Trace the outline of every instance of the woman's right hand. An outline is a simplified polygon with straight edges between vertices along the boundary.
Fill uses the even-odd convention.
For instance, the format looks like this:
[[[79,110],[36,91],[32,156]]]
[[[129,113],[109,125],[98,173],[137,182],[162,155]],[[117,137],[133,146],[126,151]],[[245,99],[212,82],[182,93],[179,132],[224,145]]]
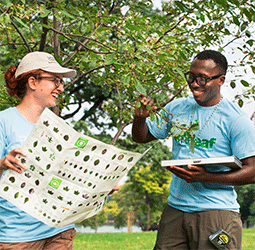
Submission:
[[[22,149],[18,148],[19,149],[14,149],[7,154],[4,158],[0,159],[0,168],[1,170],[5,170],[9,168],[10,168],[18,172],[18,173],[22,173],[22,169],[25,170],[28,168],[19,160],[16,157],[17,154],[21,154],[22,156],[26,156],[25,152]]]

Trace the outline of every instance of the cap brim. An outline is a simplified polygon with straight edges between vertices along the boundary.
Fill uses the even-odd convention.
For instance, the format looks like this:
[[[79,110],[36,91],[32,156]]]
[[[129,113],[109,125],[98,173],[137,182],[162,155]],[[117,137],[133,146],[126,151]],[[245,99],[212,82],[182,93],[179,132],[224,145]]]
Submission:
[[[57,66],[48,68],[46,68],[42,67],[41,69],[48,72],[53,73],[63,74],[61,75],[65,78],[71,78],[76,76],[76,70],[72,69],[65,68],[60,66],[61,67],[55,67]]]

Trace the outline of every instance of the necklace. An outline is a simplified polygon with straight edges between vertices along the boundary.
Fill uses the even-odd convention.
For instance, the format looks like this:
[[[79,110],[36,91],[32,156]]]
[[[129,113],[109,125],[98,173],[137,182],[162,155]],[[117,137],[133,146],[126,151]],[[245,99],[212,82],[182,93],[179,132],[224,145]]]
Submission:
[[[195,138],[195,143],[199,138],[199,137],[206,126],[214,114],[218,108],[221,101],[222,101],[223,97],[222,96],[219,102],[215,107],[209,118],[207,120],[202,128],[199,133],[196,139]],[[193,108],[190,120],[190,125],[192,125],[192,120],[193,118],[196,105],[196,103],[195,103]]]

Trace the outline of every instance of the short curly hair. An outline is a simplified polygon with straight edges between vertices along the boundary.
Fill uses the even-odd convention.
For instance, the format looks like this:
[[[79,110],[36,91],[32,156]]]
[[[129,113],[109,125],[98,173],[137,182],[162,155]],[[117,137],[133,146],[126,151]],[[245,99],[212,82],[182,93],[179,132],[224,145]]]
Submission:
[[[227,60],[225,56],[219,52],[214,50],[205,50],[197,54],[194,58],[195,61],[195,59],[202,60],[209,60],[209,59],[213,60],[219,69],[222,74],[226,74],[228,66],[228,64]]]

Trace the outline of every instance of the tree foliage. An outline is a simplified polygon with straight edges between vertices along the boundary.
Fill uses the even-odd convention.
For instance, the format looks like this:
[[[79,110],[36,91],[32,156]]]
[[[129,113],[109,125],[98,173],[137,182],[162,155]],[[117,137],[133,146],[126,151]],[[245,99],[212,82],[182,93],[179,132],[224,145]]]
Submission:
[[[80,111],[82,114],[80,119],[88,121],[102,130],[116,126],[120,131],[114,139],[113,144],[117,141],[119,135],[127,125],[131,123],[133,106],[136,100],[137,93],[143,93],[156,101],[159,108],[177,96],[185,95],[186,86],[183,76],[183,71],[187,70],[190,59],[198,51],[215,45],[222,51],[234,41],[244,39],[243,45],[237,48],[244,54],[240,66],[254,63],[254,40],[252,34],[255,12],[252,0],[212,0],[206,1],[198,0],[170,1],[164,4],[163,11],[153,10],[151,1],[137,1],[119,0],[103,1],[59,0],[51,1],[29,0],[16,1],[0,0],[0,42],[1,67],[2,73],[10,64],[17,64],[22,56],[29,52],[37,50],[53,53],[59,62],[64,66],[75,68],[79,75],[67,84],[65,93],[61,99],[61,104],[72,109],[61,114],[64,119],[71,117]],[[233,80],[230,86],[235,87],[239,82]],[[228,44],[222,44],[225,37],[229,37]],[[240,81],[245,86],[251,86],[246,81]],[[84,102],[88,104],[83,113],[82,111]]]
[[[239,204],[240,204],[240,212],[242,221],[246,227],[253,227],[255,224],[255,186],[252,184],[248,184],[250,185],[240,186],[236,186],[235,189],[237,193],[238,197],[237,199]]]
[[[113,214],[114,221],[116,226],[119,227],[135,223],[140,226],[144,231],[148,230],[154,224],[158,223],[162,212],[166,204],[169,191],[169,187],[171,180],[171,173],[163,168],[161,166],[161,160],[167,159],[171,159],[172,155],[168,147],[160,142],[152,142],[148,145],[140,144],[136,144],[132,142],[130,136],[117,142],[118,147],[131,149],[138,152],[143,153],[149,148],[150,149],[133,168],[129,171],[127,180],[118,192],[112,195],[111,201],[106,206],[110,208],[109,212]]]

